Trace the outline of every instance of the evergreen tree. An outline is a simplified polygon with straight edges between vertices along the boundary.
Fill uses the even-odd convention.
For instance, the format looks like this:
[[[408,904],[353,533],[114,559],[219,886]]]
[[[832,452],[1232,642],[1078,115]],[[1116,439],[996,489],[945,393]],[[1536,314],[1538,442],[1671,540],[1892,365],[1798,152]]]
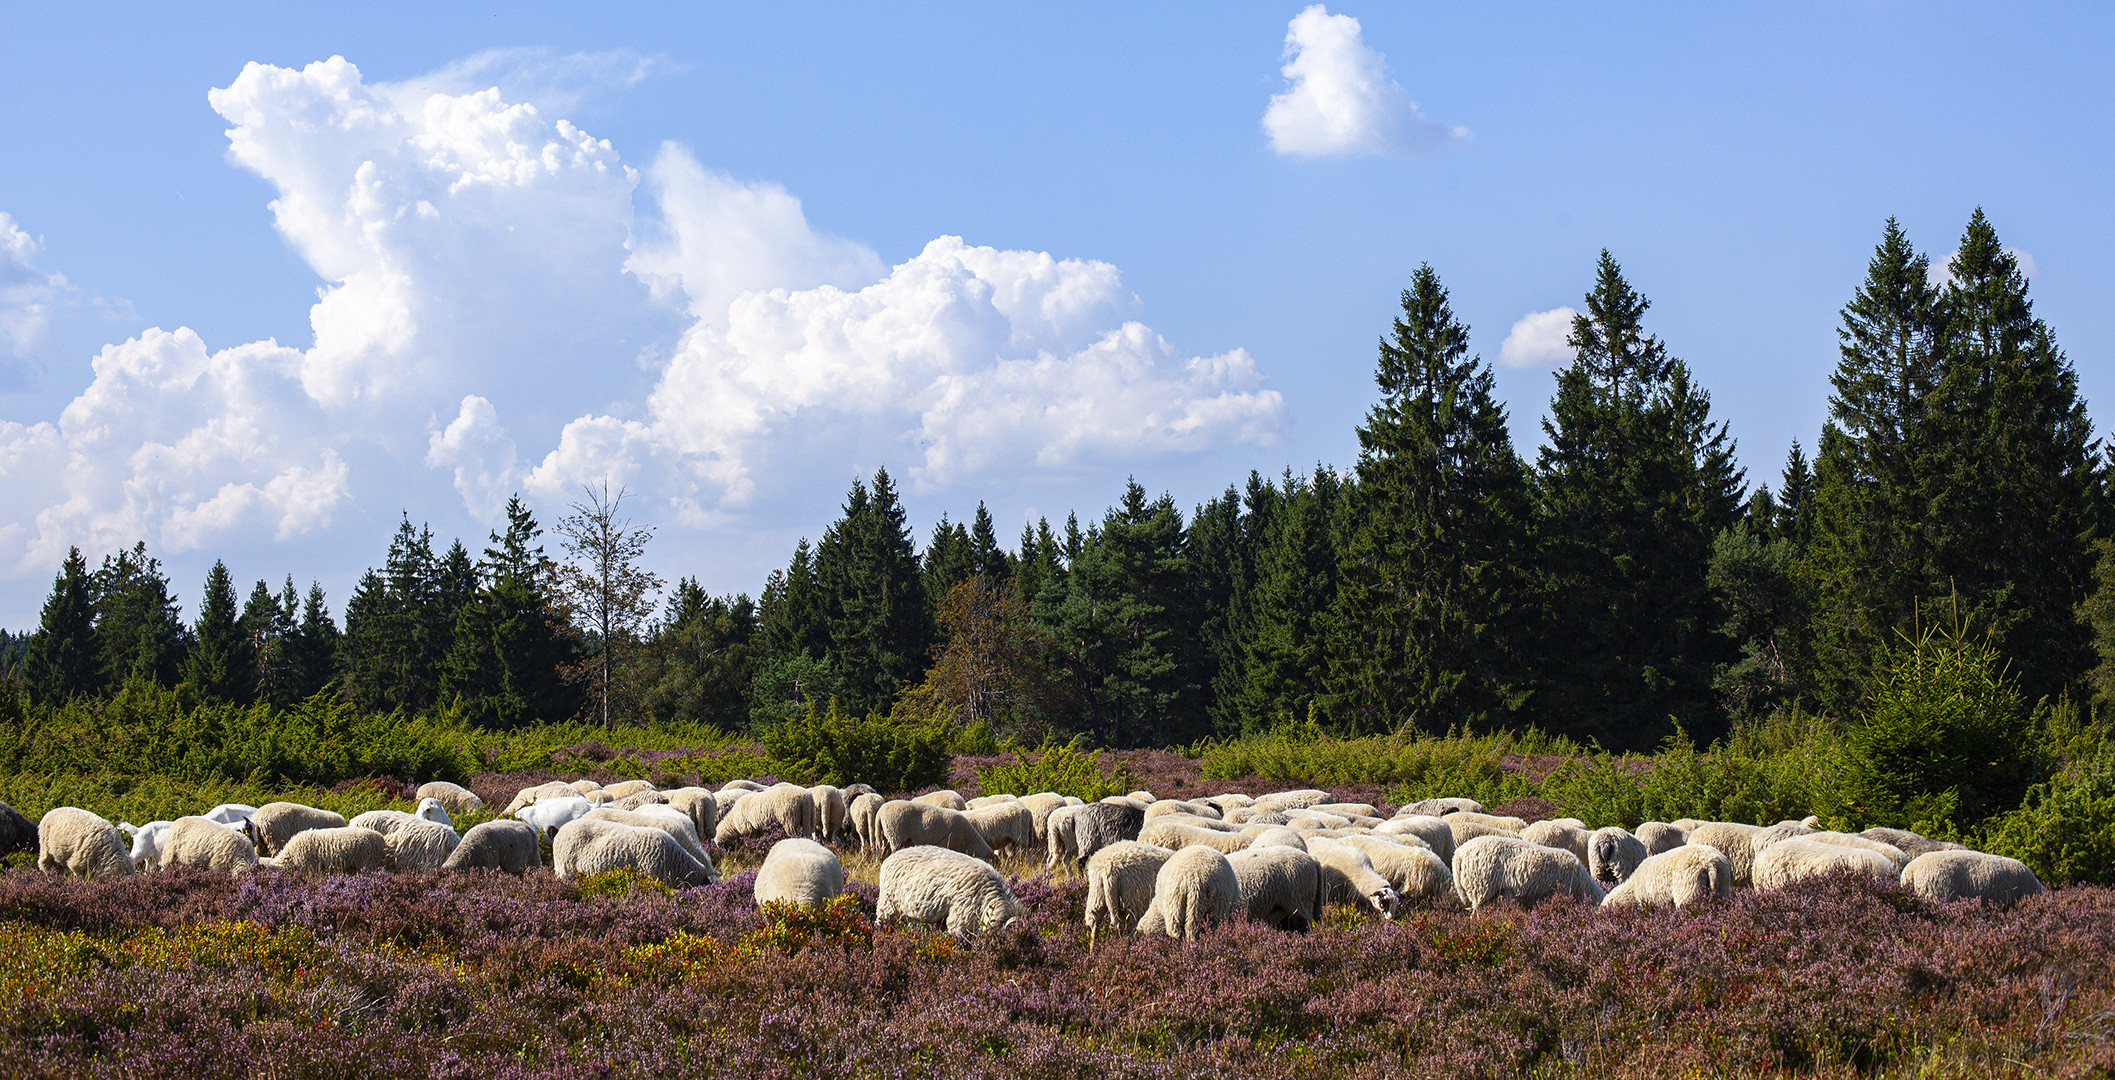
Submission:
[[[1024,525],[1018,558],[1014,563],[1014,589],[1023,602],[1032,606],[1052,581],[1061,581],[1065,572],[1063,548],[1045,517],[1032,527]]]
[[[951,522],[943,512],[924,555],[922,577],[924,593],[937,611],[937,603],[957,584],[978,572],[978,554],[968,530],[958,524]]]
[[[1560,374],[1536,478],[1547,554],[1549,606],[1539,712],[1558,731],[1621,748],[1651,747],[1671,732],[1670,721],[1706,738],[1720,725],[1711,687],[1717,665],[1733,658],[1706,580],[1714,538],[1739,516],[1741,481],[1723,425],[1710,422],[1708,396],[1691,384],[1687,367],[1642,327],[1648,302],[1630,287],[1612,257],[1604,251],[1586,313],[1575,318],[1571,338],[1576,360]]]
[[[1236,595],[1246,596],[1252,574],[1252,554],[1245,546],[1240,494],[1231,486],[1220,496],[1194,509],[1189,528],[1190,559],[1200,610],[1198,635],[1207,668],[1202,677],[1207,690],[1207,722],[1214,735],[1232,735],[1241,731],[1240,692],[1245,682],[1242,654],[1246,631],[1245,623],[1237,624]]]
[[[231,576],[223,562],[217,560],[208,573],[193,634],[193,644],[183,666],[183,678],[209,698],[246,705],[254,694],[255,655],[242,627]]]
[[[300,600],[289,574],[282,593],[274,594],[266,582],[259,580],[245,602],[239,625],[252,661],[251,682],[254,700],[284,709],[303,700],[294,695],[290,667],[293,640],[298,630]]]
[[[357,581],[347,604],[343,632],[338,636],[337,663],[340,687],[346,700],[362,711],[377,711],[389,708],[389,689],[393,684],[388,664],[390,621],[387,583],[379,574],[370,568]],[[307,622],[304,618],[304,637]]]
[[[1509,721],[1529,693],[1526,617],[1532,551],[1530,482],[1525,465],[1512,448],[1505,410],[1495,397],[1493,369],[1468,353],[1468,328],[1456,319],[1436,273],[1425,265],[1412,278],[1390,338],[1381,340],[1376,379],[1382,397],[1360,428],[1361,456],[1345,515],[1349,532],[1329,627],[1328,713],[1334,723],[1363,733],[1408,729],[1430,732]]]
[[[974,555],[973,572],[987,577],[998,583],[1010,579],[1013,570],[1012,559],[998,544],[993,520],[985,504],[980,499],[970,531],[970,540]]]
[[[105,558],[94,578],[96,598],[96,638],[101,650],[102,685],[112,689],[134,680],[162,686],[173,686],[180,680],[183,662],[189,647],[189,635],[158,560],[147,555],[144,542]]]
[[[330,615],[320,583],[313,583],[300,606],[300,617],[296,629],[289,637],[286,649],[287,700],[299,702],[338,685],[339,628]],[[293,584],[290,576],[287,582],[287,598],[292,596]]]
[[[1324,625],[1337,593],[1338,564],[1332,529],[1343,487],[1337,475],[1320,465],[1304,484],[1287,472],[1283,482],[1283,503],[1267,546],[1256,557],[1255,579],[1248,613],[1241,713],[1249,728],[1266,728],[1284,719],[1304,720],[1323,692],[1328,656]]]
[[[1803,557],[1812,542],[1813,529],[1815,480],[1800,444],[1795,439],[1790,450],[1776,501],[1777,507],[1775,535],[1791,542],[1794,557]],[[1766,491],[1767,487],[1759,487],[1759,491]]]
[[[924,672],[935,633],[932,610],[926,600],[917,556],[892,482],[884,468],[876,472],[871,496],[864,484],[856,482],[845,503],[843,517],[826,532],[816,552],[816,576],[829,635],[829,660],[843,681],[843,707],[850,715],[886,709],[898,690],[916,682]]]
[[[554,722],[575,716],[581,707],[580,689],[566,674],[575,657],[576,639],[552,589],[555,566],[536,539],[543,531],[518,495],[508,500],[506,533],[494,532],[473,577],[482,584],[457,609],[441,674],[441,698],[455,702],[466,717],[486,727],[507,728],[540,721]],[[445,568],[455,562],[454,551],[444,563],[443,581],[452,582],[457,572]],[[446,584],[444,595],[460,586]]]
[[[820,584],[817,580],[811,546],[804,537],[797,545],[791,562],[786,570],[773,572],[767,580],[761,604],[760,631],[765,652],[774,657],[805,655],[819,660],[829,654],[829,629],[824,617]]]
[[[39,626],[29,645],[18,676],[36,701],[58,703],[73,697],[96,695],[102,688],[101,652],[95,629],[96,600],[94,583],[80,549],[70,548],[41,612]]]
[[[672,592],[665,615],[653,628],[644,651],[643,703],[652,718],[703,721],[726,730],[740,730],[748,721],[752,707],[751,694],[760,645],[756,607],[745,594],[730,598],[709,596],[694,578],[683,578]]]

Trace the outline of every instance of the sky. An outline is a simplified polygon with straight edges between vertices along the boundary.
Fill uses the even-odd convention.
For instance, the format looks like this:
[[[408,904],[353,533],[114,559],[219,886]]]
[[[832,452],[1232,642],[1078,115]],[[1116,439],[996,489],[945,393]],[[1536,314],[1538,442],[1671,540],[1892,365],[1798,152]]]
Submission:
[[[515,492],[551,523],[592,483],[629,489],[628,516],[655,527],[651,568],[753,596],[801,537],[820,537],[855,479],[888,468],[922,543],[943,513],[965,521],[983,500],[1008,540],[1036,516],[1096,518],[1132,479],[1188,508],[1248,476],[1354,465],[1377,352],[1415,268],[1432,264],[1497,377],[1521,452],[1534,455],[1569,323],[1605,247],[1652,304],[1647,325],[1696,371],[1755,483],[1774,480],[1794,439],[1811,448],[1827,413],[1838,321],[1890,216],[1941,264],[1978,206],[2029,270],[2034,302],[2076,367],[2089,410],[2115,399],[2114,91],[2104,74],[2115,18],[2105,7],[1908,4],[1436,6],[1433,4],[378,5],[287,13],[277,6],[6,5],[0,22],[0,562],[0,626],[29,629],[68,547],[99,558],[144,540],[190,613],[207,567],[224,559],[238,581],[321,581],[336,609],[406,516],[478,551]]]

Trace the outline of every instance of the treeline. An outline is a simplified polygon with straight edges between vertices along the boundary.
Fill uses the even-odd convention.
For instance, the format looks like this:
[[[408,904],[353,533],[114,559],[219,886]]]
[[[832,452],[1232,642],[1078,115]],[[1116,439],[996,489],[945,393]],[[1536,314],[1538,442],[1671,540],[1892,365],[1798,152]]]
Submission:
[[[363,710],[448,711],[495,729],[583,715],[767,729],[812,709],[942,718],[1031,740],[1079,733],[1104,746],[1173,745],[1308,721],[1345,735],[1533,728],[1614,748],[1652,747],[1677,730],[1705,742],[1745,719],[1794,707],[1849,719],[1867,708],[1879,680],[1936,635],[1986,648],[2023,701],[2103,710],[2115,690],[2115,566],[2109,559],[2110,476],[2066,358],[2029,302],[2027,280],[1979,210],[1949,262],[1936,270],[1892,221],[1843,317],[1829,417],[1811,457],[1795,442],[1781,476],[1753,488],[1735,463],[1733,439],[1685,363],[1647,328],[1648,303],[1604,252],[1531,461],[1513,446],[1488,363],[1474,356],[1437,273],[1420,268],[1378,353],[1378,400],[1360,426],[1356,467],[1248,479],[1187,513],[1134,481],[1098,520],[1034,523],[1007,549],[981,503],[967,524],[943,518],[921,550],[886,470],[852,487],[839,518],[750,596],[712,597],[687,577],[652,611],[642,606],[660,583],[635,572],[645,533],[617,554],[582,560],[578,514],[562,529],[573,557],[557,563],[535,543],[541,529],[518,500],[480,558],[404,521],[381,568],[361,579],[339,630],[318,591],[257,585],[240,605],[225,569],[215,566],[194,623],[184,625],[156,563],[137,547],[91,571],[76,552],[60,572],[37,632],[21,645],[13,678],[37,698],[106,694],[137,679],[233,701],[289,704],[329,689]]]

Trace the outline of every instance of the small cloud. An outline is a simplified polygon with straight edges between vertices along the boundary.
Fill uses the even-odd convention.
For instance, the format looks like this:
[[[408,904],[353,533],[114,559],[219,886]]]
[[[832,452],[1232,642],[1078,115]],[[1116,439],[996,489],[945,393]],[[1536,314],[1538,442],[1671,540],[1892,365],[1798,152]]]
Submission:
[[[1579,314],[1567,305],[1555,309],[1527,314],[1513,325],[1499,349],[1499,363],[1510,368],[1531,368],[1557,365],[1570,358],[1572,351],[1568,341],[1573,321]]]
[[[1403,87],[1390,79],[1384,55],[1364,44],[1359,20],[1347,15],[1330,15],[1322,4],[1314,4],[1295,16],[1288,25],[1281,70],[1289,83],[1285,91],[1273,96],[1261,122],[1275,151],[1282,155],[1321,157],[1427,153],[1471,138],[1470,130],[1427,118]]]

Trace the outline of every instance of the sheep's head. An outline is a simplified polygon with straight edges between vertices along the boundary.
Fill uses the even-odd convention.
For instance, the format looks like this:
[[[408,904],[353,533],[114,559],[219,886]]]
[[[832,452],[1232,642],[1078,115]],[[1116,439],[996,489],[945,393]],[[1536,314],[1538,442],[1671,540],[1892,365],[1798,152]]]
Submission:
[[[437,798],[429,797],[420,800],[415,812],[415,816],[428,821],[452,827],[452,820],[446,809]]]
[[[1370,905],[1385,919],[1391,920],[1395,918],[1400,901],[1400,895],[1391,887],[1383,886],[1370,893],[1367,898]]]

